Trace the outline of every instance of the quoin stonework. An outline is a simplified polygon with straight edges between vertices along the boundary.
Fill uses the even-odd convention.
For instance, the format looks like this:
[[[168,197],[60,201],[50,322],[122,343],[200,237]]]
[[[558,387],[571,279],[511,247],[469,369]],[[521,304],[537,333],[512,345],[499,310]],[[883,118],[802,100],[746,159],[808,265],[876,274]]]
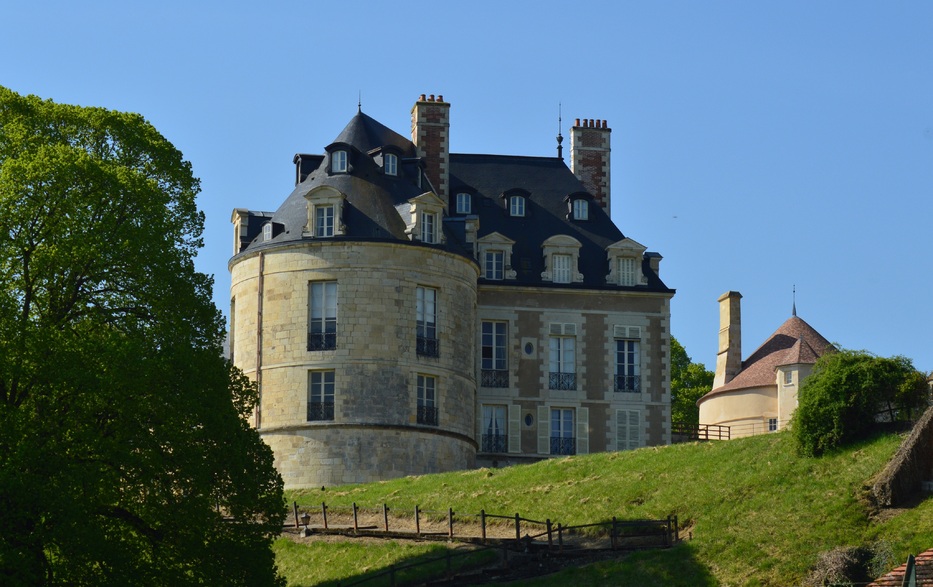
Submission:
[[[252,422],[273,451],[287,488],[353,483],[482,466],[499,466],[566,455],[666,444],[670,441],[669,339],[671,290],[659,278],[661,256],[623,234],[610,218],[609,161],[611,130],[605,121],[577,119],[571,130],[571,166],[558,156],[542,157],[450,153],[450,104],[440,97],[422,95],[412,108],[410,140],[359,111],[322,153],[294,156],[295,188],[274,213],[235,208],[230,319],[230,350],[233,362],[259,385],[260,401]]]

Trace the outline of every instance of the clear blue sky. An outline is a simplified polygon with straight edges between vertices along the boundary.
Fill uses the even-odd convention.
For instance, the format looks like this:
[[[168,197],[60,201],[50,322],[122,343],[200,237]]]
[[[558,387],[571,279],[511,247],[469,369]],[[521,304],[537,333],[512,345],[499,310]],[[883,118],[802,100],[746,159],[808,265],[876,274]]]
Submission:
[[[451,105],[451,150],[458,153],[554,155],[558,102],[563,104],[565,136],[574,117],[606,119],[612,129],[612,216],[626,235],[662,254],[661,277],[678,292],[672,302],[672,330],[695,360],[714,366],[718,326],[717,296],[730,289],[743,293],[743,346],[746,357],[791,314],[792,288],[796,284],[798,314],[830,340],[850,348],[910,356],[919,369],[933,370],[933,230],[933,2],[798,1],[766,2],[623,1],[319,2],[33,2],[6,2],[0,12],[0,83],[22,94],[141,113],[184,153],[203,183],[200,205],[206,215],[205,247],[198,258],[198,269],[216,276],[214,301],[226,312],[229,301],[228,261],[232,248],[231,209],[275,210],[294,186],[293,154],[322,152],[355,113],[360,93],[363,111],[407,137],[410,107],[420,93],[442,94]]]

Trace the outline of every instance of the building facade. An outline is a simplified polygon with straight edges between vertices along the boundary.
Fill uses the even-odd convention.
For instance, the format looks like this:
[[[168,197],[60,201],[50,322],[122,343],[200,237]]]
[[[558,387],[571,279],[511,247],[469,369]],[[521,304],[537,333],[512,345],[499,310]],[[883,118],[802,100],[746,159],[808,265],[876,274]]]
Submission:
[[[449,153],[450,105],[440,96],[421,96],[412,109],[410,140],[359,111],[322,155],[295,155],[296,187],[275,212],[234,209],[234,254],[229,263],[231,273],[230,350],[234,363],[259,384],[261,398],[253,423],[275,453],[276,465],[289,488],[362,482],[487,465],[495,466],[563,455],[665,444],[670,440],[669,346],[671,290],[659,279],[660,256],[622,234],[609,217],[609,129],[604,121],[578,120],[571,130],[571,168],[558,157],[527,157]]]
[[[743,361],[741,347],[741,293],[730,290],[719,297],[720,313],[719,347],[712,391],[698,400],[700,425],[728,426],[730,430],[730,439],[777,431],[784,428],[790,420],[796,408],[799,388],[820,356],[834,349],[833,345],[805,321],[797,316],[795,307],[791,316],[759,347]]]

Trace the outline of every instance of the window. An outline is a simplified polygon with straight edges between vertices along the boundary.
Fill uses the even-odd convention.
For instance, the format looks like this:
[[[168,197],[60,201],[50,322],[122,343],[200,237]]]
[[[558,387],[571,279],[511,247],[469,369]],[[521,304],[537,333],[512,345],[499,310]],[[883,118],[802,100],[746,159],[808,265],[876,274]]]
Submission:
[[[397,169],[398,159],[395,154],[388,153],[384,155],[384,171],[386,175],[395,176],[397,175]]]
[[[271,241],[273,237],[273,228],[272,223],[266,223],[263,227],[263,241]]]
[[[458,193],[456,196],[456,212],[462,214],[470,214],[471,212],[472,204],[471,200],[472,200],[471,194],[467,193]]]
[[[343,150],[333,151],[331,158],[331,171],[334,173],[346,173],[348,170],[348,163],[347,152]]]
[[[315,208],[315,236],[320,237],[330,237],[334,236],[334,205],[317,205]]]
[[[554,254],[552,259],[553,265],[553,283],[571,283],[572,279],[572,264],[573,256],[566,254]]]
[[[768,430],[769,432],[773,432],[777,431],[778,425],[777,426],[778,423],[777,418],[769,418],[768,421]]]
[[[636,393],[640,392],[640,378],[639,369],[640,365],[639,350],[639,341],[635,340],[616,340],[616,378],[615,391],[620,392],[631,392]]]
[[[549,343],[549,389],[562,390],[576,390],[575,365],[575,338],[568,336],[551,336]]]
[[[504,255],[503,251],[487,251],[485,254],[485,267],[484,278],[492,280],[502,280],[504,276]]]
[[[439,344],[437,339],[436,318],[436,307],[437,289],[418,286],[416,290],[416,329],[417,333],[416,348],[417,354],[421,356],[439,357]]]
[[[574,410],[563,408],[551,408],[551,415],[550,454],[559,455],[571,455],[576,454],[575,438],[574,433]]]
[[[309,314],[308,351],[332,350],[336,348],[337,318],[337,282],[332,281],[328,282],[310,282],[309,287]]]
[[[482,423],[481,448],[481,452],[504,453],[508,451],[507,442],[508,439],[506,425],[506,407],[501,405],[484,405],[482,408]]]
[[[438,426],[438,410],[436,402],[436,377],[419,374],[417,377],[417,423],[434,426]]]
[[[481,387],[504,388],[509,387],[509,377],[506,354],[507,322],[483,321],[481,327]]]
[[[616,450],[633,450],[641,447],[641,413],[637,410],[616,410]]]
[[[309,371],[309,378],[307,416],[307,421],[334,421],[334,403],[335,373],[332,369],[323,371]]]
[[[588,220],[588,214],[589,204],[587,200],[583,199],[577,199],[573,201],[573,218],[576,220]]]
[[[510,215],[516,217],[521,217],[525,216],[525,198],[522,196],[514,195],[509,198]]]
[[[793,371],[789,370],[785,370],[787,371],[784,371],[784,384],[787,385],[792,385],[793,383]]]
[[[635,258],[623,257],[619,259],[619,285],[626,286],[631,286],[635,285]]]
[[[423,212],[421,216],[421,242],[432,244],[437,242],[436,233],[436,214],[432,213]]]

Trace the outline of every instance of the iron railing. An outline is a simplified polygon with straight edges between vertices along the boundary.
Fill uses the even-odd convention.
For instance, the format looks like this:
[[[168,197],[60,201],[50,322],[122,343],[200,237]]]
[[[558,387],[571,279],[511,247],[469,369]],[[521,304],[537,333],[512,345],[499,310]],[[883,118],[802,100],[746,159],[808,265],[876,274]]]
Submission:
[[[575,438],[571,437],[558,437],[552,436],[550,439],[550,454],[561,455],[572,455],[576,454],[575,445]]]
[[[481,440],[481,451],[491,453],[503,453],[507,452],[507,436],[500,434],[483,434]]]
[[[489,388],[505,388],[509,387],[509,370],[495,370],[483,369],[481,373],[481,386]]]
[[[416,351],[418,356],[439,357],[439,340],[435,338],[430,338],[422,336],[417,336]]]
[[[427,425],[438,426],[438,408],[429,406],[417,406],[417,423]]]
[[[309,402],[307,406],[307,417],[308,421],[330,421],[334,420],[334,402]]]
[[[310,351],[331,350],[336,349],[336,332],[325,333],[317,332],[315,333],[308,333],[308,350]]]
[[[634,375],[616,375],[615,391],[620,392],[629,392],[636,393],[640,392],[640,376]]]
[[[549,389],[560,390],[576,390],[576,373],[553,372],[549,372]]]

